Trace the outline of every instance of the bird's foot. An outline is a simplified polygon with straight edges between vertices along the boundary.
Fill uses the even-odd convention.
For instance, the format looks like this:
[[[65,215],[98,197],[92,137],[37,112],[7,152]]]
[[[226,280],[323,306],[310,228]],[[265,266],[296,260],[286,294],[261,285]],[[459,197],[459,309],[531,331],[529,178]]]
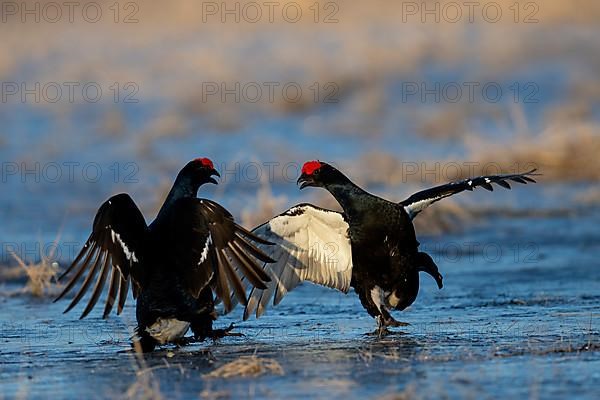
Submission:
[[[410,326],[410,324],[408,323],[395,320],[392,316],[388,316],[385,319],[382,315],[376,317],[377,325],[378,326],[376,330],[366,335],[375,336],[381,338],[388,335],[394,333],[387,328],[389,327],[393,327]]]
[[[377,326],[379,327],[372,332],[367,333],[364,335],[371,336],[376,336],[377,338],[381,338],[388,335],[392,333],[392,332],[387,329],[387,327],[383,326]]]
[[[229,336],[241,337],[244,336],[242,333],[236,332],[230,332],[234,329],[234,325],[233,322],[230,326],[224,329],[213,329],[209,335],[208,337],[215,341],[224,337]]]
[[[391,317],[387,318],[389,319],[384,320],[383,324],[387,327],[387,326],[396,327],[406,326],[410,326],[411,324],[406,322],[398,321]]]
[[[171,342],[172,343],[179,347],[183,347],[193,343],[197,343],[200,339],[193,336],[188,336],[190,337],[183,337],[176,339]]]

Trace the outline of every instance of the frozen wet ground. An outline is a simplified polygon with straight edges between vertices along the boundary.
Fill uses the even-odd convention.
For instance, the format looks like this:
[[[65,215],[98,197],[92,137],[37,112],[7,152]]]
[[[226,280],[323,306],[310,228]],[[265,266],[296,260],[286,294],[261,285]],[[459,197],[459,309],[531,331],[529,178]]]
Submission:
[[[460,397],[596,398],[600,381],[599,300],[600,286],[598,210],[571,215],[510,219],[492,217],[479,226],[462,233],[431,238],[421,237],[422,248],[431,253],[444,276],[445,288],[439,292],[432,279],[422,274],[420,296],[410,309],[395,316],[413,325],[382,339],[364,334],[373,330],[376,324],[363,310],[355,293],[347,295],[307,284],[288,295],[278,307],[269,309],[264,317],[240,323],[241,309],[217,321],[217,327],[233,322],[244,337],[229,337],[217,343],[196,344],[183,348],[166,348],[138,360],[126,351],[129,347],[129,330],[134,324],[133,302],[129,301],[123,316],[102,321],[97,313],[79,322],[77,313],[61,315],[65,303],[52,304],[48,299],[37,300],[22,296],[0,298],[1,339],[0,382],[2,396],[91,398],[125,395],[134,383],[155,383],[165,398],[212,397],[295,398],[343,396],[349,398],[379,398],[400,393],[419,398]],[[254,354],[279,360],[285,375],[267,375],[256,378],[210,379],[203,375],[240,356]]]

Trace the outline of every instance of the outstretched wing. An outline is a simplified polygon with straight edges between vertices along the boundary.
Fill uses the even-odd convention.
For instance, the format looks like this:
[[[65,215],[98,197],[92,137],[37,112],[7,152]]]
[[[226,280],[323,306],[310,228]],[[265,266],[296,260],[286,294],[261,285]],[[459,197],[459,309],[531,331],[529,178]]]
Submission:
[[[485,176],[470,178],[424,190],[414,194],[398,204],[403,205],[412,220],[420,212],[433,203],[447,197],[461,192],[467,190],[471,191],[476,187],[482,187],[489,191],[493,191],[492,183],[497,184],[507,189],[512,189],[508,181],[526,184],[529,182],[533,183],[537,182],[532,177],[540,174],[535,174],[536,169],[520,174],[512,174]]]
[[[225,312],[229,312],[234,307],[231,298],[231,291],[244,306],[247,302],[245,290],[240,277],[235,271],[240,271],[242,276],[257,287],[266,288],[266,282],[270,281],[269,275],[262,270],[261,265],[275,261],[248,240],[254,241],[267,248],[271,244],[236,224],[233,217],[225,208],[214,202],[206,199],[184,198],[174,204],[170,219],[171,244],[174,250],[175,267],[184,278],[184,283],[192,295],[197,297],[202,289],[211,283],[217,295],[224,303]]]
[[[276,244],[267,248],[259,244],[276,263],[262,266],[271,276],[272,280],[266,289],[254,286],[251,290],[243,319],[247,319],[256,309],[256,316],[260,317],[264,312],[269,301],[274,296],[273,304],[277,305],[287,293],[303,281],[309,281],[346,292],[349,290],[352,273],[352,256],[350,240],[348,234],[349,226],[341,213],[316,207],[309,204],[299,204],[253,230],[254,234]]]
[[[133,293],[136,298],[141,272],[139,266],[141,255],[141,246],[147,227],[144,217],[129,195],[125,194],[119,194],[110,198],[102,204],[95,217],[92,231],[83,248],[70,266],[59,279],[63,279],[73,271],[72,276],[61,293],[54,301],[58,300],[74,288],[77,282],[83,277],[83,282],[65,312],[70,311],[82,298],[96,276],[94,288],[87,305],[80,318],[84,318],[93,309],[101,294],[110,271],[110,282],[104,310],[103,318],[107,317],[111,311],[118,294],[119,298],[117,313],[121,314],[127,295],[130,281],[133,280]]]

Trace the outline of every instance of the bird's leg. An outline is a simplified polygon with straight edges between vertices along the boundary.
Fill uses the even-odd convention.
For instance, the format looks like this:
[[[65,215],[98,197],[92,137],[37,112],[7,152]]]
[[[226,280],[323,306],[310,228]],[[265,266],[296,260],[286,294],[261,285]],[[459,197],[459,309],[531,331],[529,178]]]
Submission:
[[[385,307],[384,290],[376,286],[369,291],[363,290],[357,290],[362,303],[366,308],[368,313],[376,319],[378,328],[368,335],[372,335],[380,337],[387,335],[389,333],[388,326],[405,326],[409,325],[408,323],[396,321]]]
[[[235,328],[233,324],[224,329],[213,329],[213,323],[216,318],[216,313],[212,312],[213,313],[205,313],[200,315],[191,323],[191,327],[195,341],[202,341],[208,338],[215,340],[228,336],[244,336],[240,333],[234,333],[230,332]]]
[[[375,318],[377,324],[377,328],[372,332],[367,333],[364,335],[371,336],[376,336],[379,338],[385,336],[391,332],[387,329],[387,328],[381,315],[376,315]]]
[[[239,337],[244,336],[242,333],[236,332],[233,333],[230,331],[234,329],[234,325],[232,322],[227,328],[223,329],[213,329],[211,333],[211,339],[216,340],[222,338],[226,336],[234,336]]]
[[[135,352],[140,353],[148,353],[153,351],[158,343],[155,339],[146,332],[145,328],[139,327],[136,330],[136,332],[132,338],[132,348]]]
[[[377,324],[378,327],[374,333],[379,337],[377,338],[381,338],[385,336],[391,332],[387,329],[387,326],[384,319],[382,315],[378,315],[376,318]]]
[[[371,336],[377,336],[379,339],[392,333],[388,328],[388,326],[402,326],[400,325],[394,325],[389,322],[381,315],[377,315],[375,318],[377,324],[377,328],[372,332],[365,334]],[[393,320],[393,321],[399,324],[406,324]]]
[[[193,336],[191,337],[183,337],[176,339],[170,342],[180,347],[186,346],[190,344],[198,342],[197,338]]]
[[[207,338],[211,337],[213,329],[212,326],[213,322],[216,318],[216,313],[212,312],[213,313],[203,313],[197,316],[191,323],[191,329],[194,335],[195,341],[203,341]]]
[[[387,309],[382,307],[381,312],[381,316],[383,321],[383,325],[386,327],[391,326],[393,327],[410,326],[410,323],[395,320],[391,315]]]
[[[380,311],[380,314],[375,317],[377,324],[377,329],[373,332],[367,335],[377,336],[380,338],[389,334],[392,333],[387,327],[393,327],[408,326],[411,324],[404,322],[398,321],[393,318],[386,309],[382,307]]]

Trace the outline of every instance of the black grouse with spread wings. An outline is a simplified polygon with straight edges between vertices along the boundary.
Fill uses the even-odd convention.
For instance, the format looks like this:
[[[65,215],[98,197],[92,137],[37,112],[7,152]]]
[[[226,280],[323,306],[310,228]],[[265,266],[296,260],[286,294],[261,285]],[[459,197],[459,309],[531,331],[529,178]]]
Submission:
[[[152,351],[157,344],[181,340],[190,327],[195,339],[216,338],[227,334],[228,330],[213,330],[212,323],[216,318],[212,289],[223,300],[225,311],[230,311],[233,306],[230,296],[233,291],[238,301],[246,304],[246,297],[239,273],[255,287],[266,289],[270,276],[258,265],[274,261],[249,241],[268,247],[269,243],[236,224],[231,214],[212,200],[195,198],[199,187],[205,183],[217,183],[213,175],[220,176],[209,159],[199,158],[188,163],[180,172],[155,220],[149,226],[131,198],[126,194],[115,195],[102,204],[95,217],[91,234],[81,251],[61,278],[70,277],[58,300],[77,287],[77,291],[65,312],[76,306],[87,292],[92,291],[87,304],[81,315],[82,319],[93,309],[108,284],[108,288],[102,318],[108,317],[116,302],[118,315],[122,311],[130,286],[136,301],[137,339],[142,351]]]
[[[379,333],[385,332],[388,326],[399,326],[407,324],[395,320],[390,314],[389,309],[403,310],[415,301],[419,288],[419,271],[426,272],[434,278],[441,290],[443,283],[438,268],[429,255],[420,251],[412,220],[416,215],[431,204],[445,197],[478,187],[492,191],[494,183],[510,190],[509,181],[520,183],[536,182],[533,178],[535,170],[522,174],[487,176],[468,179],[439,186],[416,193],[400,203],[394,203],[371,194],[360,188],[334,167],[324,162],[312,161],[304,164],[298,183],[301,189],[309,186],[322,187],[329,191],[343,208],[343,214],[308,204],[297,205],[253,230],[257,235],[277,245],[262,248],[276,263],[262,265],[272,278],[266,289],[256,286],[251,289],[244,316],[248,318],[253,312],[258,317],[263,314],[271,298],[276,306],[285,294],[305,280],[347,292],[350,287],[354,288],[367,312],[377,320]]]

